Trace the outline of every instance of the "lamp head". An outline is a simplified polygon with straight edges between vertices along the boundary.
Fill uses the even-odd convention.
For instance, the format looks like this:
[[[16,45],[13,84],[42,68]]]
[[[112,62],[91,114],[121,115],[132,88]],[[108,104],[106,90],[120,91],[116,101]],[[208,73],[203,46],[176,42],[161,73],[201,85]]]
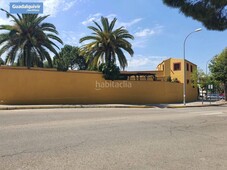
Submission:
[[[197,32],[198,32],[202,30],[202,28],[199,28],[194,31]]]

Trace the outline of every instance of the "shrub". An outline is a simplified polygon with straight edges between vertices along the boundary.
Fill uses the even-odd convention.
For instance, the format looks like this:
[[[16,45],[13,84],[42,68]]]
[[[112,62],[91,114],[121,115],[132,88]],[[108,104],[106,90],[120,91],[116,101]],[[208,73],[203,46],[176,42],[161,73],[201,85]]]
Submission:
[[[172,80],[171,76],[168,76],[166,81],[168,82],[172,82]]]
[[[99,66],[99,71],[103,73],[104,74],[104,78],[107,80],[115,80],[119,79],[120,73],[120,68],[113,62],[112,61],[108,67],[105,63],[104,65],[104,63]]]
[[[176,78],[175,77],[172,81],[172,82],[177,83],[179,83],[179,80]]]

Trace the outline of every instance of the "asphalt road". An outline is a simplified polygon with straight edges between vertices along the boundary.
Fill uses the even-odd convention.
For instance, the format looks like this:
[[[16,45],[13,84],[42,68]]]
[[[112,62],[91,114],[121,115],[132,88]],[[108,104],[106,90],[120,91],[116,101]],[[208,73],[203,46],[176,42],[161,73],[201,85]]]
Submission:
[[[149,109],[64,109],[23,110],[0,111],[0,170],[108,170],[167,170],[227,170],[227,106],[220,106],[218,107],[192,108],[176,109],[161,109],[157,108]]]

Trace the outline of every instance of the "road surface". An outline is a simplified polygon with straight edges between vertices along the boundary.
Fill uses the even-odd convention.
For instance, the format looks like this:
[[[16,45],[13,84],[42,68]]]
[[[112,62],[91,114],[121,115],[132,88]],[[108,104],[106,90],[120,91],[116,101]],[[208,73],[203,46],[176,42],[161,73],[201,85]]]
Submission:
[[[169,109],[152,108],[148,109],[94,109],[89,108],[77,109],[56,109],[0,111],[0,170],[108,170],[198,170],[227,170],[227,106],[216,107]]]

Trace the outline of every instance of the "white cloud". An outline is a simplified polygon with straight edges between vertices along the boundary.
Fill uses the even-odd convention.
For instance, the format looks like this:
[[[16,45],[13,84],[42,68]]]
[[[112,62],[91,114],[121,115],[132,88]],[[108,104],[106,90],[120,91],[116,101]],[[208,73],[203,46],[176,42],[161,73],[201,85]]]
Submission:
[[[146,47],[147,41],[147,39],[138,39],[136,37],[132,43],[133,48],[142,48]]]
[[[105,16],[104,15],[100,13],[95,13],[97,14],[89,15],[89,17],[81,23],[84,25],[87,25],[92,24],[93,21],[100,22],[100,20],[101,16]],[[136,24],[142,20],[142,18],[138,18],[134,19],[131,21],[126,22],[122,22],[118,20],[117,19],[116,26],[117,27],[122,27],[122,26],[126,28],[128,28]],[[104,17],[106,17],[110,20],[113,20],[113,18],[117,18],[117,15],[115,14],[110,14],[106,16]]]
[[[77,46],[81,45],[79,43],[80,38],[81,38],[87,34],[84,33],[80,33],[72,31],[61,31],[59,36],[60,36],[64,43],[65,44],[76,46]]]
[[[54,17],[58,14],[57,13],[62,11],[66,11],[70,9],[77,3],[83,1],[81,0],[47,0],[43,1],[40,2],[43,2],[44,8],[44,14],[47,15],[51,15],[49,16]]]
[[[10,19],[6,17],[6,13],[5,12],[0,10],[0,25],[6,25],[11,24]],[[9,2],[5,1],[0,1],[0,8],[2,8],[8,11],[9,9]],[[3,32],[5,31],[0,31],[0,33]]]
[[[0,24],[3,25],[8,25],[13,23],[9,20],[11,19],[5,18],[0,18]]]
[[[45,15],[49,15],[53,17],[56,16],[57,12],[61,2],[61,0],[45,0],[43,3],[44,13]]]
[[[133,20],[128,22],[118,22],[117,24],[121,26],[125,26],[123,27],[128,28],[136,24],[142,20],[142,18],[137,18]]]
[[[95,13],[97,14],[90,15],[86,20],[81,23],[84,25],[88,25],[92,23],[93,21],[97,21],[101,18],[102,14],[100,13]]]
[[[135,38],[135,39],[132,43],[134,48],[135,47],[142,48],[146,47],[147,44],[151,38],[149,37],[157,35],[161,33],[163,29],[163,26],[157,25],[152,28],[144,28],[146,29],[139,28],[139,31],[138,31],[133,34]]]
[[[117,18],[117,15],[115,14],[110,14],[106,16],[107,18],[113,20],[111,19]]]
[[[160,34],[158,33],[162,32],[163,26],[157,25],[153,28],[151,30],[150,28],[146,28],[135,33],[134,32],[135,37],[147,37],[153,35]]]
[[[0,18],[0,25],[12,25],[12,23],[10,19],[8,17],[7,19],[5,14],[5,17],[6,18]],[[0,34],[1,33],[7,32],[4,30],[0,30]],[[2,16],[1,15],[1,17],[2,17]]]
[[[164,60],[168,58],[164,56],[149,56],[137,55],[131,58],[128,58],[128,68],[127,66],[126,70],[131,71],[143,71],[152,70],[156,70],[157,65],[161,63]]]
[[[9,10],[9,1],[7,1],[1,0],[0,3],[0,8],[2,8],[6,10]],[[2,11],[1,12],[2,14]]]
[[[67,11],[68,10],[72,7],[74,6],[74,4],[78,1],[75,0],[67,3],[64,4],[66,5],[63,7],[63,11]]]
[[[43,2],[44,10],[44,15],[50,15],[51,17],[55,17],[59,12],[66,11],[72,8],[75,4],[84,1],[88,1],[86,0],[36,0],[36,2]],[[3,0],[4,1],[0,1],[0,7],[5,9],[9,11],[9,1]],[[21,0],[15,0],[12,2],[21,2]]]
[[[149,36],[155,34],[155,31],[151,29],[144,29],[140,31],[135,33],[135,36],[138,37],[144,37]]]

